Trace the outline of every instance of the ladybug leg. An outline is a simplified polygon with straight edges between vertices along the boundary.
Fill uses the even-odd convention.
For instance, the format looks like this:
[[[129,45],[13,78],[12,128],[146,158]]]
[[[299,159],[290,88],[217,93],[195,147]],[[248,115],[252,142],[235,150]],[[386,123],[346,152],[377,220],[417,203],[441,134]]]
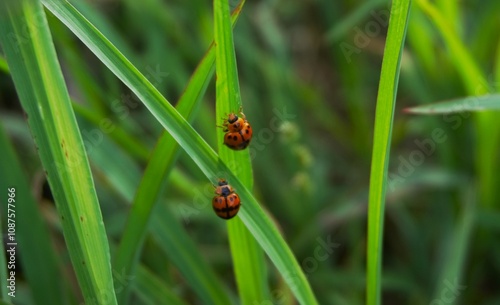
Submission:
[[[246,121],[246,117],[244,113],[242,112],[243,108],[240,104],[240,106],[239,113],[244,120]]]
[[[225,113],[223,117],[221,118],[224,122],[225,123],[227,124],[227,119],[228,121],[227,117],[228,119],[229,114]]]
[[[228,123],[228,118],[227,120],[228,115],[224,115],[226,116],[224,117],[219,118],[223,121],[223,126],[226,126]]]
[[[216,127],[221,128],[222,128],[223,132],[227,132],[229,131],[227,125],[226,121],[223,125],[216,125]]]

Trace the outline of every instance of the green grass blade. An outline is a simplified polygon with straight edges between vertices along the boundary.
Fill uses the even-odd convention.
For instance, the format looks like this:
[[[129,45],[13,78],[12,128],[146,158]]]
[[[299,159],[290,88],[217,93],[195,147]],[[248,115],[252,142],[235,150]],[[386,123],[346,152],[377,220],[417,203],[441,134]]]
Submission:
[[[19,1],[7,0],[1,2],[1,16],[0,37],[9,65],[13,79],[23,107],[28,117],[28,121],[52,190],[63,226],[64,234],[74,269],[86,302],[94,302],[110,304],[116,304],[111,271],[108,244],[88,162],[79,130],[72,109],[65,83],[59,66],[43,9],[39,1]]]
[[[212,183],[216,183],[222,172],[236,189],[245,205],[239,215],[245,224],[276,266],[301,304],[317,304],[313,293],[306,278],[292,252],[269,217],[267,216],[251,193],[218,157],[216,153],[208,145],[158,91],[97,29],[79,14],[77,10],[67,2],[59,0],[43,0],[44,5],[74,32],[108,68],[134,92],[150,111],[173,137]],[[212,198],[206,198],[208,203]]]
[[[381,280],[382,244],[384,220],[385,198],[387,183],[387,177],[394,112],[401,60],[411,3],[411,0],[400,0],[392,2],[391,14],[382,65],[375,117],[375,121],[369,196],[368,219],[367,273],[367,294],[366,305],[380,304],[381,292]]]
[[[493,95],[476,96],[472,96],[446,101],[407,108],[404,111],[408,113],[417,114],[435,115],[436,114],[446,114],[464,112],[471,112],[493,110],[500,110],[500,94],[491,94]]]
[[[54,251],[47,227],[44,223],[37,203],[33,197],[31,191],[27,178],[23,175],[23,171],[12,147],[9,142],[2,126],[0,126],[0,148],[2,152],[2,158],[0,158],[0,173],[9,173],[0,175],[0,189],[5,191],[10,187],[14,187],[16,191],[17,202],[16,209],[16,237],[18,245],[18,256],[23,267],[23,272],[30,286],[34,300],[39,304],[47,302],[51,304],[58,305],[67,304],[64,294],[65,285],[63,281],[48,281],[47,278],[52,279],[60,278],[62,275],[57,264],[56,255]],[[3,222],[6,222],[5,215],[2,210]]]
[[[267,287],[267,275],[263,252],[251,234],[239,218],[235,217],[227,222],[228,233],[233,263],[241,304],[248,305],[258,303],[270,299]],[[232,30],[229,18],[229,6],[227,1],[221,0],[214,0],[214,36],[216,48],[216,119],[219,120],[231,112],[239,112],[241,101]],[[241,151],[233,151],[223,144],[224,133],[217,127],[217,138],[219,157],[231,170],[250,191],[253,187],[253,177],[249,149]]]
[[[168,132],[164,132],[157,143],[149,161],[138,189],[129,215],[120,246],[120,248],[115,259],[115,267],[119,270],[123,270],[128,274],[133,274],[138,254],[142,248],[142,244],[145,236],[148,223],[154,206],[157,199],[160,195],[169,174],[173,167],[178,156],[179,146]],[[179,112],[186,120],[191,121],[194,119],[196,111],[199,105],[213,75],[215,67],[215,50],[212,44],[195,71],[188,84],[176,107]],[[233,25],[237,21],[243,1],[242,0],[233,15]],[[127,287],[118,296],[121,305],[127,298]]]

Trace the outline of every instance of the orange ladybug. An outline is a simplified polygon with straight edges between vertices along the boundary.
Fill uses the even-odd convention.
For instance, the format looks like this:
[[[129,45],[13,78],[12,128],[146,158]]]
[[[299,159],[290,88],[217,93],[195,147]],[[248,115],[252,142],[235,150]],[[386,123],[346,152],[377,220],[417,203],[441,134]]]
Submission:
[[[212,205],[215,212],[219,217],[227,220],[233,218],[238,213],[241,204],[239,196],[235,193],[233,188],[229,185],[225,179],[220,179],[215,189],[216,196],[212,200]]]
[[[233,113],[229,114],[227,119],[224,120],[223,127],[223,131],[227,133],[224,136],[224,144],[230,148],[234,150],[242,150],[246,148],[249,144],[253,135],[253,131],[251,126],[246,119],[245,115],[240,111],[241,117],[239,117]]]

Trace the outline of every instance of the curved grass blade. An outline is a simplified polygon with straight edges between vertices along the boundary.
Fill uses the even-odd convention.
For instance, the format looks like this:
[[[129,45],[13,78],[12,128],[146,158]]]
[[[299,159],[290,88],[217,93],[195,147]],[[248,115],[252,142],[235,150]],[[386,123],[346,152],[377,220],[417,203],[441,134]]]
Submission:
[[[235,217],[234,219],[227,221],[228,234],[233,263],[241,304],[248,305],[258,303],[271,298],[267,286],[267,276],[264,255],[254,238],[239,218]],[[241,104],[241,100],[232,31],[229,20],[229,6],[227,1],[221,0],[214,0],[214,34],[216,57],[216,119],[221,118],[232,112],[238,112]],[[233,151],[223,144],[224,133],[217,127],[217,139],[219,156],[222,161],[229,166],[230,170],[239,177],[241,182],[251,191],[253,187],[253,177],[249,150]],[[246,208],[242,203],[242,209]]]
[[[388,31],[384,53],[376,108],[372,160],[370,179],[368,216],[367,275],[367,288],[366,305],[380,304],[381,292],[381,276],[382,244],[384,220],[385,198],[387,183],[387,177],[394,111],[400,70],[400,65],[411,4],[411,0],[395,0],[392,4]]]
[[[239,216],[281,273],[300,303],[313,305],[317,302],[306,278],[293,254],[276,227],[271,220],[265,213],[251,193],[229,169],[226,165],[185,119],[181,116],[147,79],[91,24],[79,14],[77,10],[66,1],[56,0],[43,0],[44,5],[78,36],[87,47],[128,87],[134,92],[149,110],[186,152],[210,181],[214,184],[220,176],[225,176],[238,191],[239,196],[245,204],[245,208],[240,212]]]
[[[134,267],[137,262],[138,255],[142,246],[148,224],[153,208],[163,189],[170,173],[177,159],[179,152],[179,146],[168,132],[164,132],[157,143],[149,161],[134,199],[117,255],[115,258],[115,267],[119,270],[123,270],[128,274],[134,274]],[[179,113],[188,121],[193,121],[198,107],[213,75],[215,66],[215,50],[212,44],[195,71],[188,84],[176,107]],[[117,296],[121,304],[125,304],[127,299],[128,289],[126,288]],[[245,1],[241,1],[232,17],[233,26],[239,16],[240,10]]]
[[[492,110],[500,110],[500,94],[490,94],[492,95],[476,96],[472,96],[440,102],[434,103],[427,105],[418,106],[404,109],[404,112],[415,114],[424,114],[428,115],[445,114],[464,112],[472,112]]]
[[[8,61],[12,76],[23,107],[28,117],[28,121],[52,190],[63,227],[65,238],[76,275],[86,302],[90,303],[94,302],[110,304],[116,304],[110,262],[108,243],[96,194],[94,188],[92,177],[81,137],[72,109],[65,83],[59,66],[44,12],[40,2],[32,0],[6,0],[1,2],[1,14],[0,39]]]

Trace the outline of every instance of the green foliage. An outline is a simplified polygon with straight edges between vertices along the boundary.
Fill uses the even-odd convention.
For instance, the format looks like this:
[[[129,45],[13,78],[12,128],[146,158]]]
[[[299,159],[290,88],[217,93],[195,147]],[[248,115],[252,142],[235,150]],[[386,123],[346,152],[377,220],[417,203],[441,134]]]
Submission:
[[[499,283],[500,248],[496,240],[500,228],[498,211],[500,124],[497,117],[500,78],[499,1],[400,0],[396,1],[228,1],[137,1],[0,0],[0,184],[1,200],[13,185],[20,202],[16,208],[17,258],[16,298],[8,298],[3,286],[1,304],[251,304],[499,304],[500,295],[492,283]],[[241,108],[253,129],[253,138],[247,150],[233,151],[223,145],[222,119]],[[213,186],[219,178],[226,178],[242,199],[239,215],[226,222],[212,213]],[[1,210],[2,233],[7,233],[5,212]],[[65,151],[79,162],[67,164]],[[0,282],[7,282],[6,272],[1,272]]]

